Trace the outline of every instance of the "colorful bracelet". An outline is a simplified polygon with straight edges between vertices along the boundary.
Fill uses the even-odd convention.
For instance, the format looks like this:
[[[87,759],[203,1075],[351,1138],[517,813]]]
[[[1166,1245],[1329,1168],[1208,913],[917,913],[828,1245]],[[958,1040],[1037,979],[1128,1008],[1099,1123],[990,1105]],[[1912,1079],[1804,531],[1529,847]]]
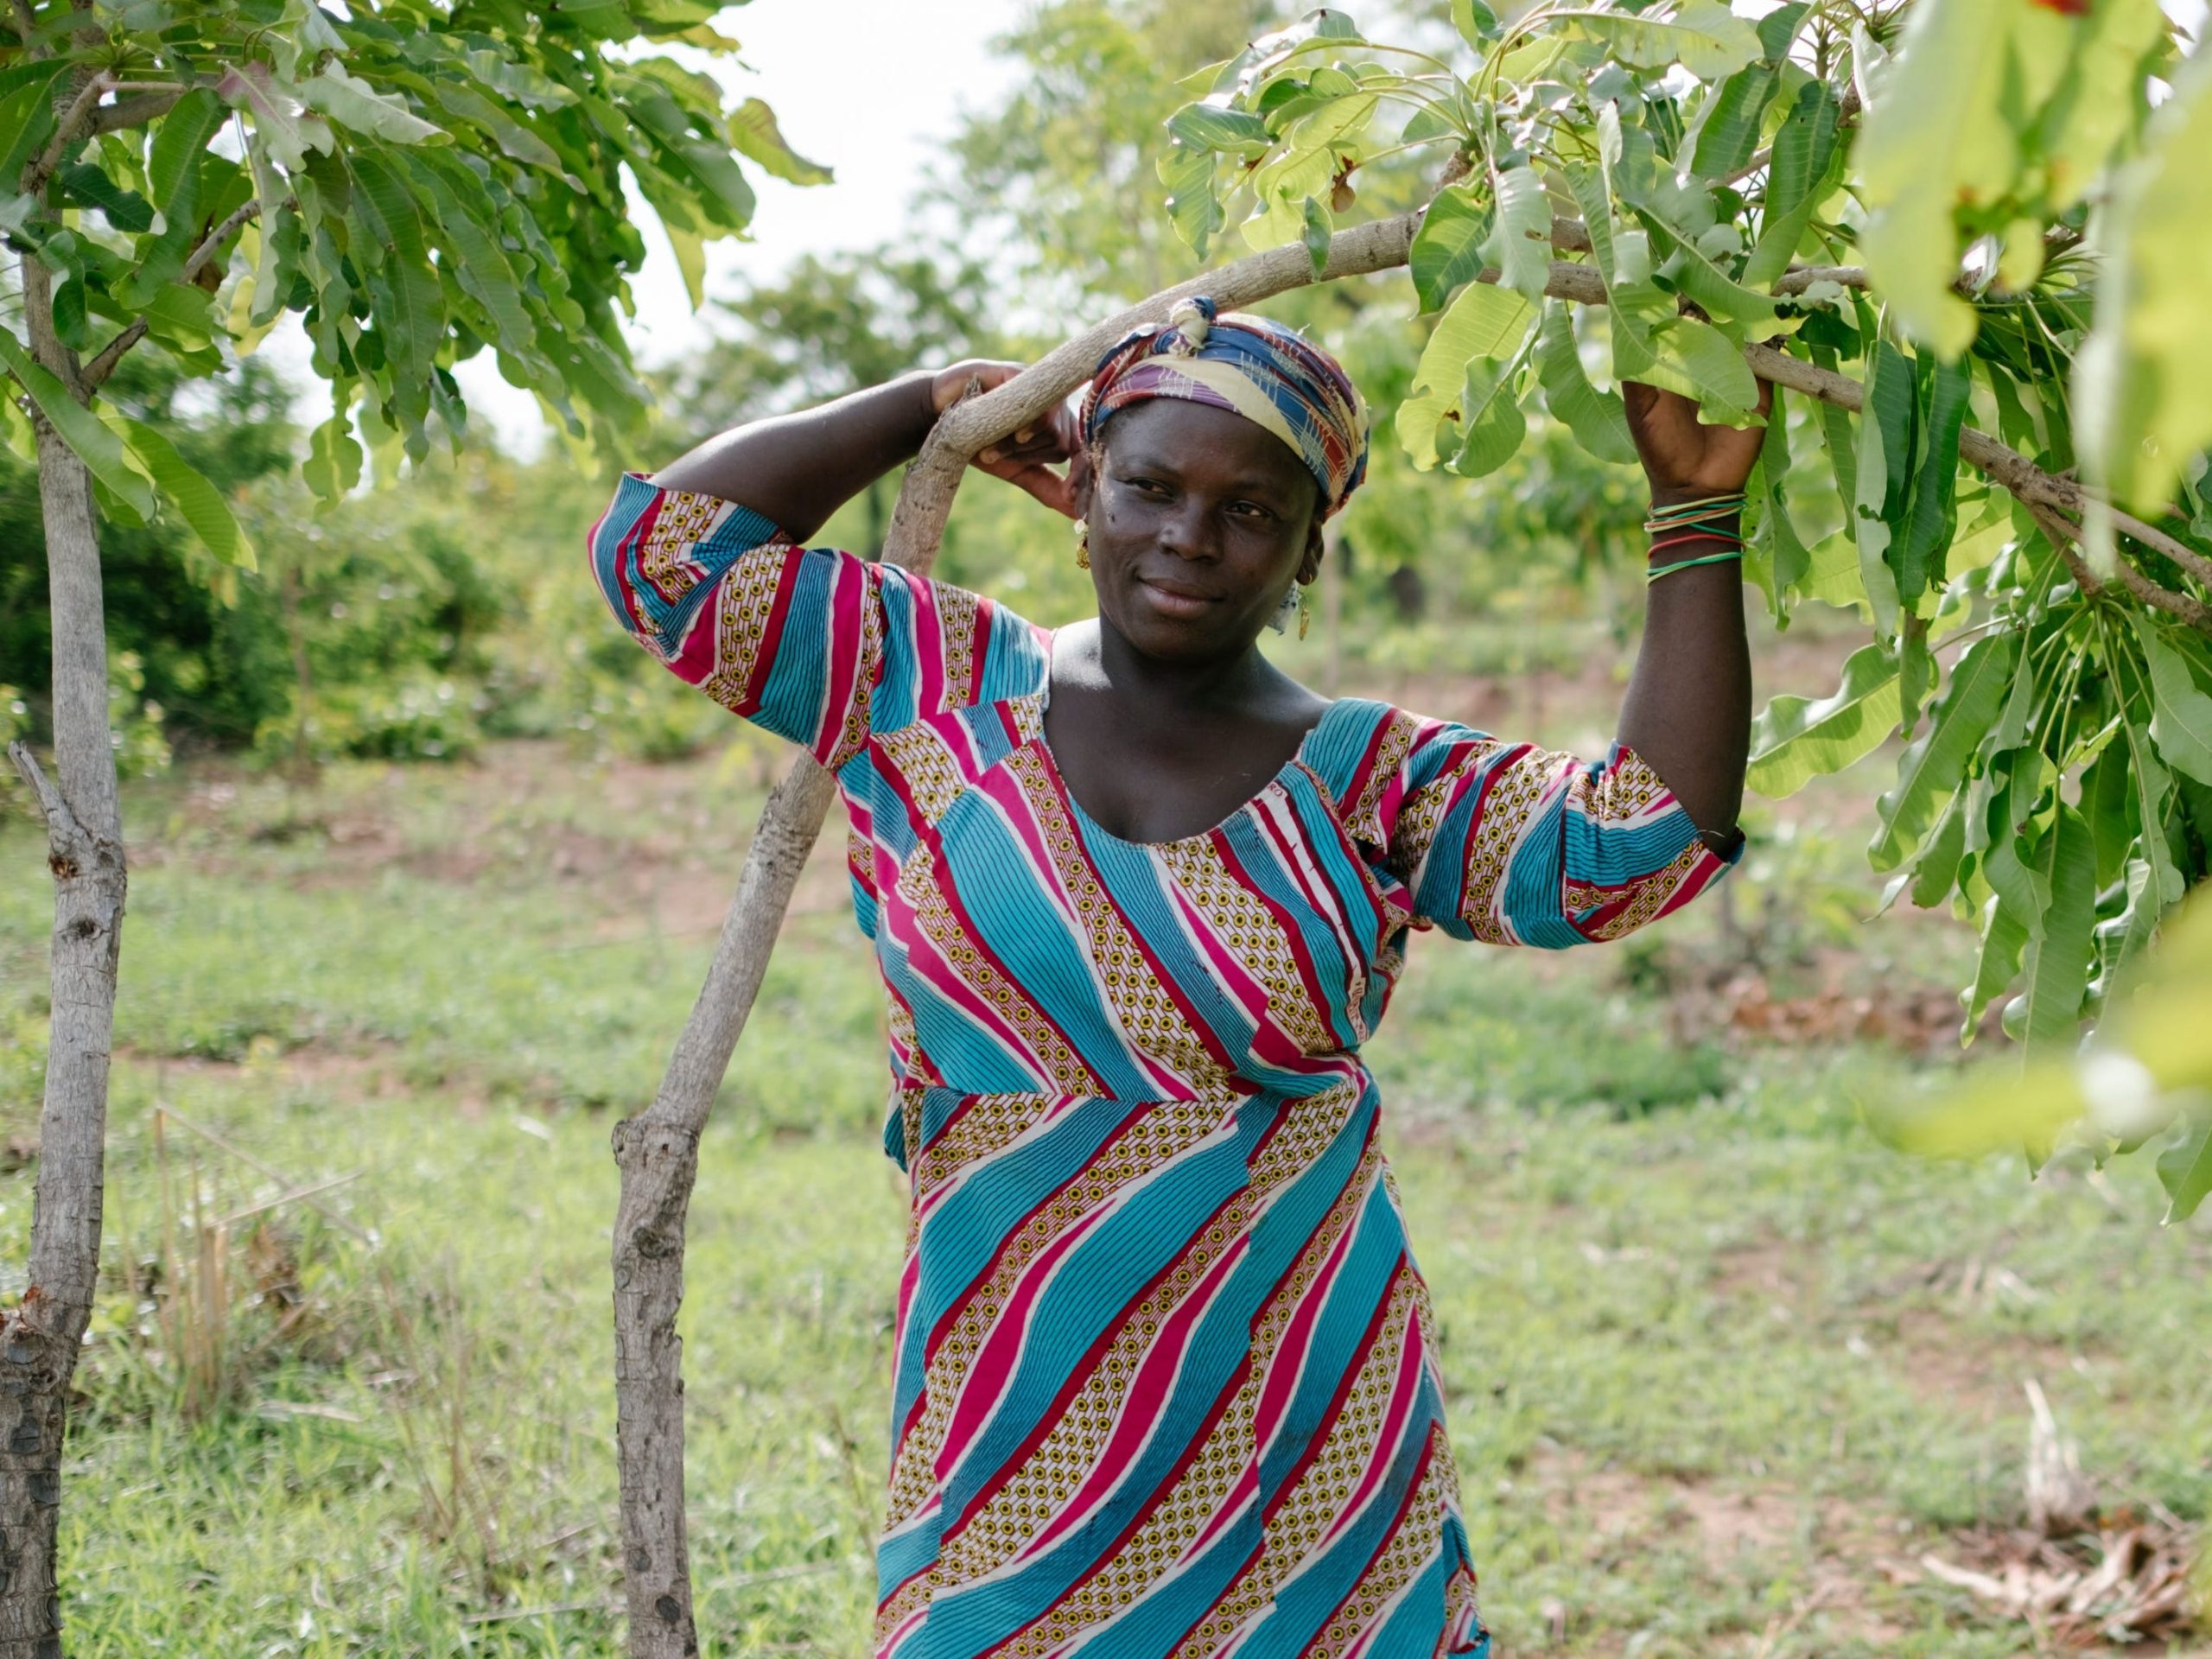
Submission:
[[[1655,507],[1643,526],[1653,533],[1687,528],[1693,524],[1721,520],[1741,514],[1746,497],[1739,492]]]
[[[1647,586],[1664,576],[1689,568],[1739,560],[1743,557],[1743,550],[1740,544],[1719,553],[1677,562],[1647,570]]]

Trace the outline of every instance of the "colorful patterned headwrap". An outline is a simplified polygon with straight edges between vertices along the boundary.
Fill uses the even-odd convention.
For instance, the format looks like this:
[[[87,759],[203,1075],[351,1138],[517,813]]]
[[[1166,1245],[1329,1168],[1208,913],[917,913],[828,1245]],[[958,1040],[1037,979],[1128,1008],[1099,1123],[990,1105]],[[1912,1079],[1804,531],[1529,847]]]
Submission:
[[[1364,476],[1368,442],[1368,412],[1344,370],[1332,357],[1284,326],[1248,313],[1219,315],[1211,297],[1200,296],[1178,302],[1166,323],[1135,329],[1101,358],[1082,404],[1081,421],[1085,441],[1093,440],[1114,412],[1152,397],[1179,398],[1221,408],[1251,419],[1287,444],[1313,474],[1320,488],[1325,518],[1338,511]]]

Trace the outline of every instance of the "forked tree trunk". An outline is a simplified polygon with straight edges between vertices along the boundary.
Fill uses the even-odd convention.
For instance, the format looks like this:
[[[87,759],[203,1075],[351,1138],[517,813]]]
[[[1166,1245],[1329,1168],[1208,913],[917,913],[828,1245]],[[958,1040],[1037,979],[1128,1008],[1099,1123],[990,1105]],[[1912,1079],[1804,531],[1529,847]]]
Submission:
[[[82,462],[42,419],[35,416],[53,633],[53,721],[57,776],[49,781],[22,744],[11,745],[9,755],[32,789],[46,821],[56,906],[51,950],[51,1020],[28,1278],[20,1303],[0,1312],[0,1659],[58,1659],[62,1649],[55,1552],[67,1392],[94,1294],[99,1265],[107,1086],[126,875],[114,760],[109,735],[103,594],[90,478]],[[74,392],[79,385],[74,357],[54,339],[50,278],[35,258],[21,261],[27,326],[34,355]]]

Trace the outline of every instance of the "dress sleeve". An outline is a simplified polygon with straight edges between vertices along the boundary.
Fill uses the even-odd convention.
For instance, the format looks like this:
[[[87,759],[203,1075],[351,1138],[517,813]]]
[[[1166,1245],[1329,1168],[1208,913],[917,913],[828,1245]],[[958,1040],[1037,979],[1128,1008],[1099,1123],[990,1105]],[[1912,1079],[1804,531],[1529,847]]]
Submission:
[[[1601,763],[1501,740],[1462,726],[1423,721],[1401,769],[1394,821],[1388,826],[1387,861],[1410,892],[1414,919],[1460,938],[1553,948],[1615,939],[1687,904],[1718,880],[1740,855],[1742,842],[1725,858],[1713,852],[1665,785],[1633,750],[1616,743]]]
[[[588,539],[590,563],[601,594],[620,623],[667,668],[733,712],[799,744],[834,771],[861,753],[868,741],[927,715],[1032,688],[1020,682],[1042,658],[1033,627],[986,599],[838,550],[798,548],[770,520],[736,502],[655,486],[639,474],[626,474]]]

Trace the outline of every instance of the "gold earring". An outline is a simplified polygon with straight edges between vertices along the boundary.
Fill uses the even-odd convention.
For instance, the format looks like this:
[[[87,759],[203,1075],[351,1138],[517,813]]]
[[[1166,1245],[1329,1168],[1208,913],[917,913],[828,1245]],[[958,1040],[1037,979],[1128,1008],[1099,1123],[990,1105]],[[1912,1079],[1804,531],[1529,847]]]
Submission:
[[[1074,526],[1077,543],[1076,560],[1078,568],[1088,569],[1090,566],[1087,521],[1077,518]]]
[[[1305,593],[1302,585],[1299,591],[1299,621],[1298,634],[1301,641],[1306,638],[1309,630],[1312,613],[1306,602]]]

